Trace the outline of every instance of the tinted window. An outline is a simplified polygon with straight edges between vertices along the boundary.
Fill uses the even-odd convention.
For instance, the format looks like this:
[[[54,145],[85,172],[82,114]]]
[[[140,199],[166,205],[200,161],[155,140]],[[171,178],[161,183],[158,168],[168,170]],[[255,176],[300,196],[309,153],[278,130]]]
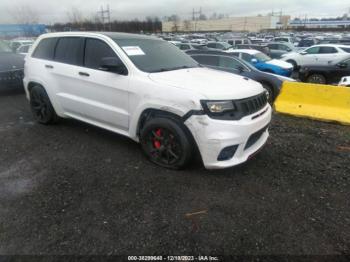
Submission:
[[[216,43],[208,43],[207,46],[211,48],[216,48]]]
[[[243,52],[241,58],[245,61],[249,62],[250,63],[252,59],[252,56],[248,54],[244,53]]]
[[[101,40],[90,38],[86,40],[85,53],[84,65],[87,67],[94,69],[99,69],[101,64],[101,59],[103,58],[110,57],[114,57],[118,58],[116,54],[111,48],[111,47]]]
[[[341,49],[346,52],[349,53],[350,53],[350,47],[348,48],[342,47]]]
[[[244,43],[241,41],[243,40],[236,40],[235,43],[236,45]]]
[[[43,59],[52,60],[54,56],[55,46],[56,46],[57,38],[47,38],[42,40],[41,40],[37,47],[36,48],[32,56],[32,57],[37,58]]]
[[[269,47],[271,50],[278,50],[278,45],[276,44],[270,44]]]
[[[55,56],[55,61],[74,65],[82,65],[84,39],[79,37],[64,37],[59,39],[56,47]]]
[[[233,58],[222,56],[220,56],[219,59],[219,67],[227,68],[232,69],[239,69],[237,68],[242,67],[242,64],[235,59]]]
[[[321,48],[318,47],[314,47],[310,48],[304,51],[308,54],[318,54],[319,53],[319,49]]]
[[[337,50],[333,47],[320,47],[319,53],[322,54],[328,54],[337,53]]]
[[[213,56],[207,55],[209,56],[201,55],[194,55],[193,58],[199,63],[203,65],[214,66],[219,66],[219,57],[217,56]]]
[[[183,50],[188,50],[191,48],[189,47],[191,46],[182,44],[181,46],[180,44],[180,49]]]
[[[25,53],[27,53],[29,49],[30,46],[28,45],[24,46],[23,46],[18,49],[18,52]]]

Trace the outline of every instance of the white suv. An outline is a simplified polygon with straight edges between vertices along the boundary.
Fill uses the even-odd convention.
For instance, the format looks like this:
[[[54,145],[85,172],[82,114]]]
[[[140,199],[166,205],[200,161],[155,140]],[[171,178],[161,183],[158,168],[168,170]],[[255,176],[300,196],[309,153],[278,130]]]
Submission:
[[[316,45],[306,49],[300,52],[293,52],[281,55],[281,60],[291,63],[295,68],[300,66],[309,65],[326,65],[333,61],[338,60],[344,59],[350,56],[350,47],[343,45],[326,45]]]
[[[46,124],[53,123],[60,117],[68,117],[83,121],[126,136],[140,143],[147,157],[153,162],[161,166],[178,170],[188,164],[195,152],[199,151],[205,167],[210,169],[230,167],[244,162],[264,145],[268,137],[268,127],[271,117],[271,108],[267,102],[265,91],[259,83],[243,77],[202,67],[190,57],[168,42],[156,38],[138,35],[119,33],[103,33],[72,32],[47,34],[40,37],[36,42],[26,58],[24,84],[34,117],[39,123]]]

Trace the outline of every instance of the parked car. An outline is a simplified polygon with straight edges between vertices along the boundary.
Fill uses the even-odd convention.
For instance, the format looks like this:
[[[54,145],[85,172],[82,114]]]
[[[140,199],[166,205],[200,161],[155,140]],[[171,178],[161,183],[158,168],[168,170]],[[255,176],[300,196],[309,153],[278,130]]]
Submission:
[[[283,81],[296,81],[293,79],[289,78],[267,73],[260,71],[250,64],[232,54],[224,52],[218,51],[192,50],[185,52],[188,54],[200,64],[211,68],[236,74],[245,77],[247,77],[258,82],[262,84],[264,88],[268,91],[269,101],[272,104],[276,98],[280,91]]]
[[[350,53],[350,47],[343,45],[316,45],[299,52],[292,52],[281,56],[281,60],[285,61],[289,63],[293,64],[294,68],[306,65],[327,65],[329,62],[338,60],[345,59]]]
[[[208,42],[207,47],[210,48],[226,51],[224,52],[231,52],[233,49],[232,45],[231,45],[226,42]]]
[[[286,37],[288,36],[284,37],[285,36],[281,37],[276,37],[274,38],[274,42],[284,42],[289,43],[293,45],[297,45],[297,43],[298,43],[294,37]]]
[[[270,56],[270,50],[267,44],[262,44],[258,45],[254,44],[240,44],[242,45],[237,45],[236,48],[239,49],[248,49],[257,50],[269,56]]]
[[[28,45],[32,45],[34,42],[34,40],[30,39],[15,39],[10,42],[10,47],[13,53],[17,52],[18,48],[22,47],[20,46]]]
[[[233,55],[234,54],[243,60],[251,64],[255,67],[261,71],[275,74],[283,76],[289,77],[292,75],[293,69],[293,65],[289,63],[280,60],[272,59],[270,57],[263,53],[256,50],[248,49],[238,49],[233,51]]]
[[[306,49],[304,48],[310,47],[316,45],[318,41],[316,39],[312,38],[305,38],[307,39],[303,39],[298,43],[297,48],[301,48]]]
[[[1,89],[6,88],[14,88],[22,86],[23,72],[24,64],[24,57],[25,56],[13,53],[10,47],[4,42],[0,40],[0,85]]]
[[[282,55],[295,51],[295,46],[287,42],[270,42],[272,43],[268,43],[267,45],[269,49],[269,56],[272,58],[278,59],[281,58]]]
[[[25,55],[29,52],[29,50],[32,45],[33,44],[26,44],[28,45],[23,45],[18,48],[16,52],[16,53],[20,54]]]
[[[207,45],[203,44],[189,43],[179,43],[175,44],[179,49],[184,51],[189,50],[197,50],[208,49]]]
[[[267,102],[266,90],[257,82],[227,73],[202,67],[189,56],[170,43],[153,37],[121,33],[109,33],[67,32],[42,35],[35,44],[26,58],[24,85],[34,117],[39,123],[48,124],[55,122],[60,117],[77,119],[126,136],[140,143],[144,153],[152,162],[167,168],[177,169],[185,167],[190,161],[196,149],[200,152],[205,167],[210,169],[231,167],[244,162],[267,142],[268,128],[271,118],[271,108]]]
[[[312,83],[325,84],[338,84],[342,77],[349,76],[350,74],[350,54],[347,59],[336,62],[331,63],[327,65],[309,65],[301,67],[299,74],[299,79],[304,82]]]
[[[345,76],[347,77],[343,77],[339,83],[338,85],[341,86],[350,87],[350,76]]]
[[[243,45],[241,44],[247,45],[252,44],[250,40],[247,38],[234,38],[230,39],[227,39],[226,42],[232,46],[235,47],[239,45]]]

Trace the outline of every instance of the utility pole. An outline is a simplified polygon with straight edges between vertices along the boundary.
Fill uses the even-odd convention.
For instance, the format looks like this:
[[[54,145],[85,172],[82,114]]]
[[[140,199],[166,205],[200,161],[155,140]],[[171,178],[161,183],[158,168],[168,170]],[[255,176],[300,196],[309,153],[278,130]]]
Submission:
[[[202,7],[200,7],[199,11],[195,11],[194,7],[192,11],[192,21],[194,21],[194,31],[196,31],[197,20],[198,22],[199,18],[200,16],[201,18],[202,13]],[[199,15],[198,17],[196,16]]]
[[[97,12],[101,19],[103,25],[103,29],[105,32],[106,28],[106,22],[108,23],[109,31],[111,31],[111,25],[110,12],[110,8],[108,4],[105,10],[103,6],[102,5],[100,11]]]

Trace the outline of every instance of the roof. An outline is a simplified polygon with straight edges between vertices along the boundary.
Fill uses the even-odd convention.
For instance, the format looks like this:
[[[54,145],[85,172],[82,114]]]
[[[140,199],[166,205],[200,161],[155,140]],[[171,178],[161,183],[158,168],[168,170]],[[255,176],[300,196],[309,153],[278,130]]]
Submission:
[[[91,32],[81,31],[78,31],[74,32],[67,32],[51,33],[43,35],[45,37],[51,37],[72,36],[98,36],[98,35],[102,36],[106,36],[113,39],[113,40],[134,39],[144,39],[162,40],[158,38],[153,36],[152,36],[137,34],[126,33],[112,32]]]
[[[240,52],[241,53],[246,53],[252,55],[254,55],[258,53],[262,53],[260,51],[252,49],[235,49],[231,51],[236,53]]]

